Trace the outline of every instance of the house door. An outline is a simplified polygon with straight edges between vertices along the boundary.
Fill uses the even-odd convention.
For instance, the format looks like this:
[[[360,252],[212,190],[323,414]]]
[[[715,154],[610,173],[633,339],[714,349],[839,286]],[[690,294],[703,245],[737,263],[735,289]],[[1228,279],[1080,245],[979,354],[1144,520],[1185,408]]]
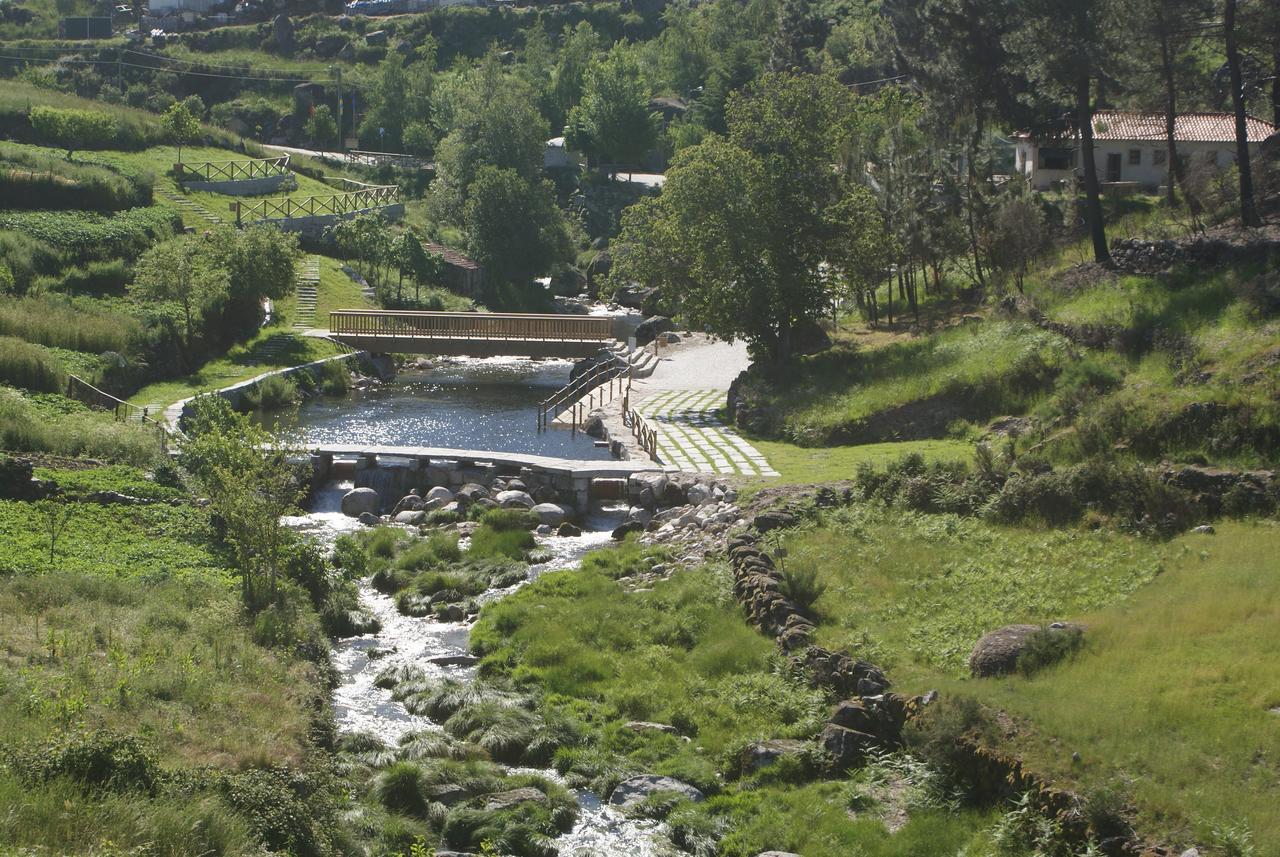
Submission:
[[[1122,155],[1118,153],[1110,153],[1107,155],[1106,176],[1106,182],[1121,182],[1122,160]]]

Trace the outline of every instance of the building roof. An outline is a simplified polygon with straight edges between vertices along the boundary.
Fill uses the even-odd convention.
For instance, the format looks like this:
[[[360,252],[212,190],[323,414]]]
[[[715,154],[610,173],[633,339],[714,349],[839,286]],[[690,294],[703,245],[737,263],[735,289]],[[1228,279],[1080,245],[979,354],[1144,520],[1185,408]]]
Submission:
[[[459,268],[470,270],[479,270],[481,266],[475,261],[458,251],[440,244],[425,241],[422,246],[428,252],[442,257],[446,264]]]
[[[1166,133],[1164,113],[1105,110],[1098,110],[1093,115],[1094,138],[1098,141],[1164,141]],[[1179,113],[1175,118],[1175,141],[1182,142],[1235,143],[1234,113]],[[1276,125],[1249,115],[1246,119],[1247,140],[1251,143],[1259,143],[1278,132]],[[1062,136],[1075,137],[1074,123],[1063,123],[1054,128],[1046,128],[1039,132],[1020,132],[1017,137],[1024,138]]]

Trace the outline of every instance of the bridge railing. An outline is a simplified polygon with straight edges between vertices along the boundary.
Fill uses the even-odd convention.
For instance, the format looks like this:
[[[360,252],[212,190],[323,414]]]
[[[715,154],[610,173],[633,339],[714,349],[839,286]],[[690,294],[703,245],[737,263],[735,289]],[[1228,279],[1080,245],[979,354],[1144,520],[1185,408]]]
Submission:
[[[244,202],[238,201],[230,203],[230,210],[235,214],[237,225],[249,221],[331,215],[343,215],[395,204],[400,200],[399,186],[370,186],[354,192],[304,197],[263,198],[254,202]]]
[[[630,365],[605,350],[604,355],[610,358],[599,363],[557,391],[551,396],[539,403],[537,427],[542,431],[565,410],[572,408],[574,412],[571,427],[575,433],[579,422],[578,406],[587,398],[588,414],[595,406],[595,391],[600,388],[600,404],[606,404],[604,387],[608,385],[608,402],[614,399],[615,381],[619,393],[624,394],[630,390]],[[623,375],[628,376],[623,384]]]
[[[605,343],[613,339],[612,319],[605,317],[561,315],[408,311],[339,310],[330,312],[330,335],[335,336],[386,336],[488,340],[583,341]]]
[[[287,172],[290,160],[288,155],[273,158],[217,162],[180,163],[173,166],[178,181],[234,181],[273,177]]]

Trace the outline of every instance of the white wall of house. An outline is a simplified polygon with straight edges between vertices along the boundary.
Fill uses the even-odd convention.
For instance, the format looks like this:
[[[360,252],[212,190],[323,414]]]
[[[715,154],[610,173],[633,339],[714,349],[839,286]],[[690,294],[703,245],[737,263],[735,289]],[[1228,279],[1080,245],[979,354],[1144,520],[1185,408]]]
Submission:
[[[215,4],[216,0],[150,0],[149,9],[153,12],[176,10],[199,12],[206,12]]]
[[[1095,143],[1095,161],[1100,182],[1132,182],[1153,190],[1165,184],[1168,173],[1166,142],[1144,140],[1140,141],[1099,141]],[[1027,178],[1033,188],[1046,191],[1056,182],[1072,180],[1080,161],[1078,149],[1069,143],[1059,146],[1039,146],[1033,140],[1018,140],[1015,151],[1015,171]],[[1179,156],[1187,160],[1189,167],[1210,163],[1219,168],[1226,168],[1235,162],[1235,142],[1179,142],[1177,146]],[[1251,153],[1256,152],[1257,144],[1250,144]]]

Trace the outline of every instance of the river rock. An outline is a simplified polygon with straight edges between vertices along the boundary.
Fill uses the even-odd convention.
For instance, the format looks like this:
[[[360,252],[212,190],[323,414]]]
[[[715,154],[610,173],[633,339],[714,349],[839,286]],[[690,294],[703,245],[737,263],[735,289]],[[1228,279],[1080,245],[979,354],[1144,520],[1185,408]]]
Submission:
[[[582,533],[580,527],[568,522],[564,522],[556,529],[556,534],[561,537],[574,537],[581,536]]]
[[[363,525],[371,527],[376,527],[382,524],[381,518],[375,514],[368,512],[362,512],[357,517],[358,521]]]
[[[535,534],[539,536],[548,536],[554,531],[550,524],[539,524],[534,530]]]
[[[438,620],[444,622],[462,622],[466,617],[466,613],[461,604],[446,604],[438,607],[435,611],[435,615]]]
[[[394,516],[407,511],[420,511],[424,508],[425,500],[415,492],[404,497],[394,506],[391,514]]]
[[[377,514],[381,504],[377,493],[374,489],[366,487],[352,489],[344,494],[341,500],[341,511],[346,515],[353,517],[358,517],[363,513]]]
[[[532,497],[523,490],[506,490],[498,492],[494,499],[502,508],[518,508],[531,509],[535,504]]]
[[[630,508],[627,520],[637,522],[643,525],[647,525],[653,518],[653,513],[641,506],[636,506]]]
[[[628,477],[627,486],[628,496],[646,506],[652,506],[657,499],[664,497],[669,480],[667,473],[660,471],[646,471],[632,474]]]
[[[631,731],[639,733],[652,732],[675,735],[677,732],[676,728],[672,725],[646,721],[631,721],[625,724],[625,728]]]
[[[423,792],[427,800],[449,806],[462,802],[468,798],[468,792],[460,786],[448,783],[441,783],[425,786]],[[443,852],[435,851],[436,856]]]
[[[420,525],[425,519],[426,513],[420,510],[418,511],[403,511],[395,515],[393,519],[395,523],[406,525]]]
[[[623,541],[629,533],[639,533],[645,531],[645,525],[635,521],[626,521],[614,529],[611,534],[611,538],[616,541]]]
[[[430,658],[429,662],[438,666],[449,666],[468,667],[476,665],[481,659],[471,655],[450,655]]]
[[[488,498],[489,494],[488,490],[481,485],[474,483],[466,483],[456,492],[455,497],[459,502],[466,504],[473,503],[482,498]]]
[[[546,795],[538,789],[533,787],[524,787],[488,795],[486,800],[485,809],[489,811],[510,809],[522,803],[531,802],[545,803],[547,799]]]
[[[691,504],[700,505],[710,502],[712,498],[712,491],[705,484],[699,483],[694,483],[688,487],[686,494],[687,502]]]
[[[566,522],[573,512],[558,504],[552,503],[541,503],[532,506],[531,510],[538,518],[541,523],[554,527]]]
[[[695,802],[701,802],[706,798],[701,791],[693,786],[671,777],[652,775],[639,775],[627,779],[618,784],[610,795],[609,804],[626,809],[638,805],[651,795],[659,792],[675,793],[685,799]]]
[[[454,494],[448,488],[441,486],[430,488],[426,496],[427,502],[438,502],[442,504],[446,504],[454,499]]]
[[[507,490],[518,491],[526,491],[527,493],[528,488],[527,484],[522,479],[514,478],[507,481],[506,486]]]

